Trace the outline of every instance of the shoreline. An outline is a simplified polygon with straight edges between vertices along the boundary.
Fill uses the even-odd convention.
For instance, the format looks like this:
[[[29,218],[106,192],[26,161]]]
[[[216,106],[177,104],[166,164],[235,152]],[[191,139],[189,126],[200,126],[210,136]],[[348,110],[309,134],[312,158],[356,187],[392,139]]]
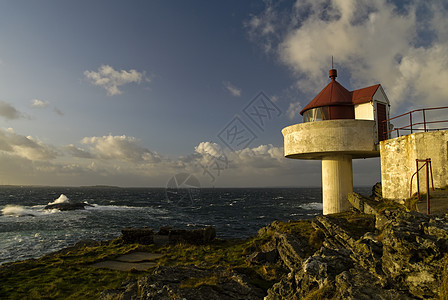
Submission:
[[[31,273],[40,272],[40,280],[28,284],[27,289],[36,293],[49,293],[48,288],[56,277],[64,278],[65,292],[57,287],[53,298],[76,297],[90,297],[106,299],[128,295],[143,295],[160,295],[169,290],[175,295],[189,299],[213,296],[217,299],[227,293],[242,299],[261,299],[296,298],[323,299],[330,298],[391,297],[413,298],[418,295],[433,298],[444,297],[444,291],[448,286],[448,256],[443,249],[448,246],[448,215],[435,215],[429,216],[409,210],[398,204],[374,200],[358,195],[358,200],[366,201],[375,211],[372,215],[357,211],[316,217],[311,220],[301,220],[285,222],[275,222],[258,230],[258,235],[245,239],[216,239],[201,245],[183,243],[151,245],[127,244],[120,238],[104,242],[87,241],[37,259],[0,265],[0,275],[8,280],[4,286],[19,284],[14,278],[20,273],[20,285]],[[159,254],[153,264],[146,272],[133,267],[126,272],[93,267],[93,264],[108,261],[117,262],[120,256],[144,252]],[[91,280],[80,284],[79,280],[86,277],[95,278],[95,283]],[[20,292],[0,290],[0,295],[5,292],[23,296]],[[413,258],[414,249],[419,249],[419,259]],[[180,280],[173,282],[173,275]]]
[[[129,245],[122,237],[105,241],[82,241],[72,246],[36,259],[0,264],[0,277],[5,278],[4,284],[0,289],[0,296],[5,295],[11,298],[38,297],[46,296],[57,299],[69,297],[111,299],[128,296],[139,297],[146,294],[149,299],[159,299],[157,295],[166,295],[165,299],[185,298],[190,299],[220,299],[226,295],[242,299],[326,299],[333,298],[374,299],[379,297],[411,299],[421,297],[436,299],[445,297],[448,289],[448,255],[445,251],[448,247],[448,214],[427,215],[410,210],[402,205],[374,196],[368,198],[355,193],[348,198],[355,208],[350,212],[316,217],[312,219],[283,222],[276,221],[265,227],[260,228],[255,236],[242,239],[214,239],[198,245],[186,242],[148,244],[132,241]],[[129,260],[129,254],[135,259],[124,264],[123,259]],[[136,260],[134,256],[147,257]],[[118,265],[122,270],[112,269]]]
[[[2,237],[8,242],[2,245],[2,264],[5,260],[14,261],[30,257],[38,258],[42,252],[48,253],[47,249],[55,250],[72,245],[84,239],[108,240],[120,235],[120,230],[125,226],[151,226],[156,229],[161,226],[170,225],[182,228],[191,228],[190,225],[215,225],[220,238],[253,236],[257,229],[270,223],[274,220],[284,220],[302,218],[318,213],[319,205],[298,207],[301,202],[319,202],[319,189],[306,190],[296,189],[258,189],[254,191],[245,189],[202,190],[199,201],[193,203],[194,209],[178,207],[167,200],[164,189],[152,190],[111,189],[103,192],[103,189],[86,190],[78,188],[67,191],[63,189],[26,189],[3,190],[0,211],[7,204],[21,204],[22,211],[10,216],[1,216],[3,229]],[[88,201],[97,205],[94,211],[90,208],[71,212],[58,212],[51,214],[40,209],[59,197],[61,192],[74,202]],[[36,214],[33,219],[14,216]],[[312,195],[309,201],[305,199],[302,195]],[[287,209],[294,205],[294,211]],[[18,196],[8,197],[12,194]],[[268,207],[268,211],[262,207]]]

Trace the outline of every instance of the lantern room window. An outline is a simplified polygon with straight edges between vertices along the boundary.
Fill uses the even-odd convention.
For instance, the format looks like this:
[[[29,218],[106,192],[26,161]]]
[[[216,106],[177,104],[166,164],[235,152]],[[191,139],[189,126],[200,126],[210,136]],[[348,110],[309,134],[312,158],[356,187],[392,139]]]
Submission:
[[[303,113],[303,122],[312,122],[316,121],[329,120],[330,118],[330,113],[329,106],[325,106],[321,107],[318,107],[311,109],[308,110]]]

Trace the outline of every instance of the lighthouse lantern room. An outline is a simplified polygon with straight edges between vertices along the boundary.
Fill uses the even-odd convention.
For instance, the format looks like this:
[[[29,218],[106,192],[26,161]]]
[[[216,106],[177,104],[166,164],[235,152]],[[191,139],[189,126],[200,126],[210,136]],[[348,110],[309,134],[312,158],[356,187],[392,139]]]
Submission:
[[[348,194],[353,191],[352,159],[374,157],[379,156],[378,142],[388,138],[386,129],[390,126],[385,122],[389,117],[389,101],[380,84],[375,85],[352,91],[348,91],[336,80],[337,74],[336,68],[329,71],[330,82],[300,113],[303,117],[303,123],[290,126],[283,129],[285,157],[295,159],[305,159],[322,160],[323,214],[342,212],[350,208],[347,198]]]

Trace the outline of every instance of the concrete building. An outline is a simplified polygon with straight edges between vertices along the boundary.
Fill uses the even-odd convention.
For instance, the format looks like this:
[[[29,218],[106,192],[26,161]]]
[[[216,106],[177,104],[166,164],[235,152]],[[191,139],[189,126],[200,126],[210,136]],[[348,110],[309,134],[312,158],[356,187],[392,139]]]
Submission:
[[[412,181],[413,174],[417,171],[416,160],[420,160],[431,159],[432,178],[427,178],[434,183],[434,188],[443,188],[448,186],[448,130],[435,130],[412,133],[386,140],[380,142],[381,168],[382,192],[384,198],[393,199],[401,203],[411,195],[417,191],[417,181],[415,177]],[[421,192],[426,193],[426,167],[419,171],[420,183],[419,187]],[[423,166],[422,162],[419,166]]]
[[[328,214],[346,211],[350,206],[347,199],[348,194],[353,191],[352,159],[374,157],[380,156],[378,142],[389,137],[384,134],[383,121],[389,118],[389,101],[380,84],[352,91],[348,91],[336,80],[337,72],[334,68],[329,71],[330,82],[300,113],[303,117],[303,123],[290,126],[283,129],[285,157],[295,159],[305,159],[322,160],[323,213]]]

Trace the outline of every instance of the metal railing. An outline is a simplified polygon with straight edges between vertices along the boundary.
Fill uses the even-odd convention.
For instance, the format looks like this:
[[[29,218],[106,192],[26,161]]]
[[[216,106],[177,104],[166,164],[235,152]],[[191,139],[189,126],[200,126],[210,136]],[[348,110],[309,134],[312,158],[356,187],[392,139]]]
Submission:
[[[410,197],[412,197],[412,185],[414,176],[417,175],[417,189],[418,201],[420,201],[420,187],[419,176],[419,172],[422,168],[426,166],[426,190],[427,214],[430,214],[430,199],[429,176],[430,174],[431,178],[432,189],[434,192],[434,187],[432,169],[431,159],[429,158],[422,160],[416,159],[416,167],[417,171],[411,176],[410,185]],[[424,162],[424,163],[419,169],[419,162]]]
[[[417,109],[383,121],[383,126],[386,130],[384,132],[385,136],[392,138],[392,133],[396,132],[398,138],[400,135],[400,131],[406,133],[403,135],[411,134],[415,132],[423,132],[443,130],[448,130],[448,119],[440,120],[427,120],[426,112],[430,111],[448,109],[448,105],[444,107],[427,108],[421,109]],[[387,125],[390,121],[405,117],[405,116],[409,115],[409,124],[398,128],[389,129]],[[417,122],[413,122],[413,114],[418,112],[422,112],[422,120]],[[443,124],[441,123],[446,123],[440,127],[428,126],[431,124]]]

